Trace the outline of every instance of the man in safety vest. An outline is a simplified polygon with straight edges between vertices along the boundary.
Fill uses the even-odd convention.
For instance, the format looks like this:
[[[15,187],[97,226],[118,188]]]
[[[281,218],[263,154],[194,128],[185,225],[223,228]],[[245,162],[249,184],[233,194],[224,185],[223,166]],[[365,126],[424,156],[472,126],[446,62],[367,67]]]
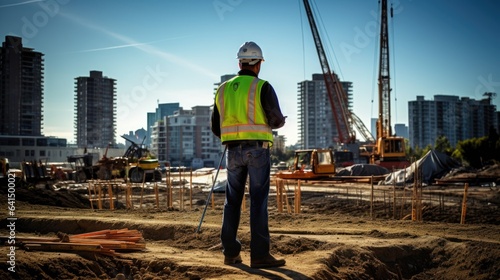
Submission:
[[[237,55],[240,69],[237,76],[220,85],[216,93],[211,122],[211,128],[214,134],[220,138],[223,144],[227,146],[227,156],[226,160],[227,174],[227,182],[221,237],[225,264],[235,264],[243,262],[240,255],[241,244],[237,237],[237,231],[239,226],[242,201],[244,196],[247,177],[249,175],[250,213],[251,241],[250,246],[250,263],[253,268],[275,267],[285,265],[285,259],[277,259],[270,254],[270,237],[268,223],[268,197],[270,186],[270,153],[269,149],[273,142],[272,129],[281,128],[285,123],[285,118],[282,114],[276,94],[272,86],[268,82],[258,78],[263,57],[261,49],[255,42],[246,42],[240,48]]]

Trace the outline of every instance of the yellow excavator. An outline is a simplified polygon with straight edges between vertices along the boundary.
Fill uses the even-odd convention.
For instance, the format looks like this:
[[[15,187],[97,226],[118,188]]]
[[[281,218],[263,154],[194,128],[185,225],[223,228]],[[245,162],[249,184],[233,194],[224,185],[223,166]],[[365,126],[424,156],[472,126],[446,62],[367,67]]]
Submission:
[[[382,166],[390,170],[393,168],[399,169],[408,167],[411,163],[406,159],[404,138],[393,135],[391,125],[391,106],[390,97],[391,93],[390,82],[389,59],[388,19],[387,0],[382,0],[381,15],[380,44],[379,64],[378,93],[379,113],[376,125],[377,129],[376,141],[370,156],[370,163]],[[392,6],[391,8],[391,17],[392,15]]]
[[[141,143],[139,144],[128,138],[121,136],[132,144],[129,148],[128,148],[123,157],[127,159],[128,163],[128,175],[131,182],[137,183],[141,182],[145,179],[147,181],[161,181],[162,176],[158,159],[146,148],[145,148],[143,143]],[[145,136],[143,140],[144,143]]]
[[[132,139],[121,136],[132,144],[129,147],[122,157],[107,158],[107,148],[105,154],[96,164],[92,166],[94,177],[103,180],[109,180],[113,178],[121,178],[130,179],[130,182],[137,183],[162,180],[162,176],[158,159],[145,147],[143,143],[137,143]]]

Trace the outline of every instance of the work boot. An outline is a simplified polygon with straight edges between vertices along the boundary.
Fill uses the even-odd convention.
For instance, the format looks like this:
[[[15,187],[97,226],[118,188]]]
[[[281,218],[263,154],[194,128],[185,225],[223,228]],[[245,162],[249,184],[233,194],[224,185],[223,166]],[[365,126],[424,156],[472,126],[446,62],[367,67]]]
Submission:
[[[231,257],[225,256],[224,260],[224,264],[228,265],[239,264],[237,263],[242,263],[242,259],[239,253],[237,256]]]
[[[270,254],[262,258],[252,258],[251,261],[251,267],[254,268],[262,268],[277,267],[285,265],[286,261],[283,259],[277,259],[271,255]]]

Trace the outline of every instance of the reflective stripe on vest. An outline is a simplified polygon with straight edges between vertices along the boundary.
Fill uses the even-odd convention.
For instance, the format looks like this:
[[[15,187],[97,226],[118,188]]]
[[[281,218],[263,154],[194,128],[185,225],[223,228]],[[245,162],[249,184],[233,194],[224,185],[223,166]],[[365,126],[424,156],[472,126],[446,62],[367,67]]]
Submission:
[[[263,80],[257,78],[253,78],[248,89],[246,104],[246,115],[244,120],[241,120],[242,115],[236,117],[241,121],[245,121],[245,123],[237,123],[233,125],[227,123],[224,119],[226,112],[224,96],[227,85],[239,77],[236,77],[221,85],[217,92],[217,103],[220,115],[221,133],[221,141],[246,140],[263,140],[272,142],[272,129],[265,122],[265,118],[264,113],[259,104],[259,106],[256,106],[256,102],[260,102],[260,95],[257,94],[259,82]],[[260,107],[260,112],[256,108]]]

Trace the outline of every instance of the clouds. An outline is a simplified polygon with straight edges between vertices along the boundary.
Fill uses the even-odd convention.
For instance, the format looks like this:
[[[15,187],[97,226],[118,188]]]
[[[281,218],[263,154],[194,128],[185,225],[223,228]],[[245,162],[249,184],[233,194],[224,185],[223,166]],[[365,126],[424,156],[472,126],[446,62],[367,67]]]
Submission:
[[[8,4],[0,5],[0,9],[12,7],[16,6],[25,5],[37,2],[41,2],[44,0],[33,0],[29,1],[24,1],[24,2]]]

